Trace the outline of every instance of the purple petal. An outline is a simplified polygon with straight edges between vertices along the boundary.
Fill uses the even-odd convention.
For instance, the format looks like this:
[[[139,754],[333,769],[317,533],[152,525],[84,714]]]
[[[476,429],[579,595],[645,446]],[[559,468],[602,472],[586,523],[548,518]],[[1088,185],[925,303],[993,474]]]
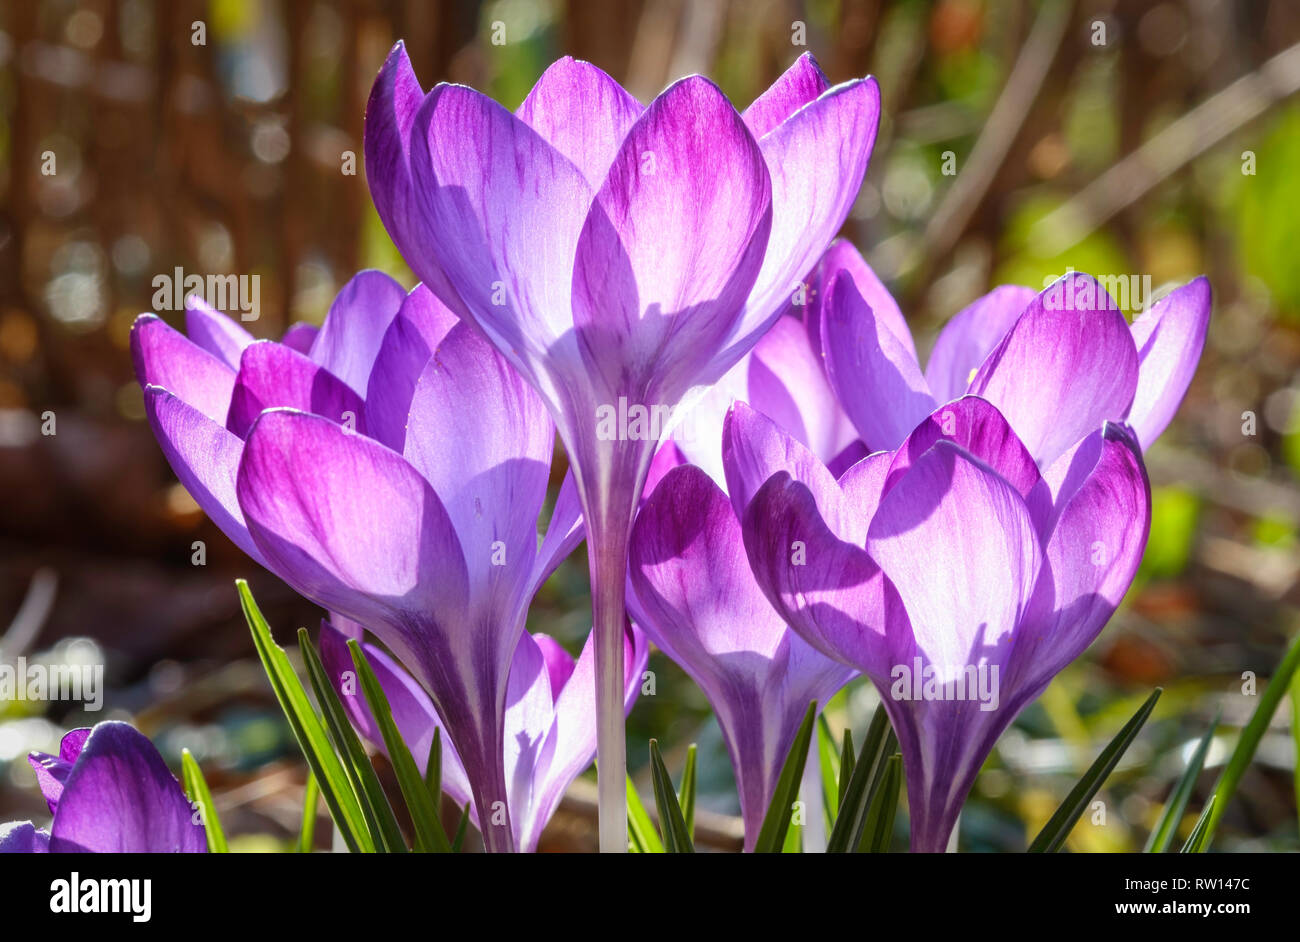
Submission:
[[[94,728],[65,782],[51,830],[51,852],[85,852],[202,853],[208,851],[203,827],[194,821],[197,814],[153,745],[142,734],[123,722],[104,722]]]
[[[223,420],[215,421],[165,389],[151,385],[144,392],[145,412],[156,439],[179,481],[217,527],[241,549],[259,564],[263,563],[262,556],[248,532],[237,498],[235,484],[237,472],[244,445],[240,438],[225,428]]]
[[[805,52],[767,89],[746,109],[742,116],[754,137],[759,139],[784,122],[803,106],[815,100],[829,88],[830,84],[811,52]]]
[[[27,759],[34,769],[41,790],[51,814],[57,812],[57,804],[67,778],[91,731],[89,727],[69,731],[62,739],[58,756],[33,751]]]
[[[585,538],[585,524],[582,517],[582,509],[573,472],[570,467],[561,483],[554,508],[534,566],[533,578],[525,594],[526,599],[531,598],[548,578]]]
[[[515,113],[582,171],[594,192],[600,188],[612,162],[629,130],[644,110],[643,106],[611,77],[592,64],[566,56],[551,63]]]
[[[242,350],[253,342],[253,336],[233,319],[212,307],[198,295],[191,295],[186,298],[186,332],[189,339],[202,348],[217,357],[233,369],[237,369]]]
[[[1049,286],[1031,302],[1010,332],[982,364],[970,386],[970,392],[989,400],[1002,412],[1041,467],[1045,467],[1106,420],[1120,420],[1127,414],[1137,385],[1138,356],[1124,316],[1102,286],[1089,275],[1074,272]]]
[[[528,125],[485,96],[462,86],[442,86],[425,99],[412,129],[411,165],[417,201],[429,241],[420,250],[437,253],[438,264],[456,286],[467,313],[510,360],[525,373],[537,372],[549,356],[567,349],[577,367],[572,338],[572,273],[578,240],[593,194],[581,171]],[[436,283],[430,289],[445,298]]]
[[[539,633],[530,635],[543,655],[549,680],[549,684],[553,699],[557,697],[572,674],[576,661],[560,644],[548,635]]]
[[[406,292],[398,282],[380,271],[366,270],[355,275],[337,295],[311,348],[310,358],[348,385],[359,396],[365,396],[371,371],[386,331],[406,298]]]
[[[413,677],[380,648],[363,641],[361,646],[389,702],[394,721],[422,774],[426,772],[428,759],[435,731],[442,725],[427,693]],[[319,640],[321,662],[357,733],[381,753],[387,755],[383,739],[355,674],[355,667],[347,644],[348,636],[329,622],[322,620]],[[459,806],[470,800],[470,790],[462,763],[444,728],[440,739],[442,788]]]
[[[555,431],[545,407],[530,385],[467,323],[451,329],[420,376],[412,400],[404,456],[430,483],[455,526],[473,585],[482,581],[487,595],[508,598],[523,589],[537,553],[537,517],[546,494]],[[501,656],[508,659],[513,649],[513,639]],[[528,599],[518,598],[516,604],[525,606]]]
[[[1031,288],[1008,285],[996,288],[960,311],[946,324],[935,342],[924,374],[937,401],[944,402],[958,398],[965,393],[978,368],[1009,331],[1037,295]]]
[[[246,438],[250,427],[263,411],[273,408],[293,408],[322,416],[362,434],[366,432],[364,402],[355,392],[323,367],[286,346],[268,341],[260,341],[249,346],[244,352],[231,399],[226,427],[237,436]]]
[[[844,239],[836,239],[820,260],[809,286],[810,296],[803,308],[810,344],[817,358],[823,358],[821,321],[823,313],[831,301],[829,290],[839,272],[847,272],[875,317],[878,325],[884,326],[905,349],[910,352],[913,360],[918,360],[914,340],[905,318],[894,297],[852,243]]]
[[[831,384],[866,445],[873,450],[894,449],[934,409],[935,403],[913,353],[878,319],[859,291],[853,278],[841,272],[827,285],[828,297],[822,312],[822,343],[828,376]]]
[[[162,387],[214,421],[225,424],[236,373],[219,358],[198,346],[154,315],[142,314],[136,320],[131,331],[131,348],[137,378],[142,388],[150,385]]]
[[[420,670],[423,681],[444,676],[451,668],[438,644],[446,639],[438,626],[455,612],[458,625],[468,603],[468,574],[455,531],[443,506],[424,478],[397,453],[315,415],[272,409],[259,417],[248,437],[238,473],[237,494],[251,533],[272,571],[312,601],[366,625],[409,667]]]
[[[597,387],[611,396],[656,379],[671,402],[698,382],[697,372],[730,334],[761,265],[771,223],[771,187],[762,152],[724,95],[710,81],[696,75],[673,84],[654,101],[629,131],[592,206],[577,246],[573,272],[573,321],[588,370],[603,380]]]
[[[745,547],[755,579],[785,622],[814,648],[829,657],[859,669],[876,679],[885,678],[893,661],[884,631],[889,610],[898,606],[897,595],[863,548],[839,538],[827,525],[809,488],[781,471],[761,486],[748,505],[742,523]]]
[[[1142,557],[1150,527],[1150,489],[1137,441],[1118,426],[1108,425],[1094,436],[1098,444],[1087,451],[1097,457],[1094,467],[1061,510],[1046,551],[1051,578],[1043,580],[1036,603],[1050,602],[1050,614],[1045,613],[1015,642],[1015,684],[1037,691],[1088,647],[1105,625],[1129,588]]]
[[[0,824],[0,854],[21,853],[48,853],[50,837],[47,831],[37,828],[29,821]]]
[[[455,314],[421,283],[407,295],[382,340],[368,384],[365,404],[368,434],[397,451],[404,449],[412,397],[421,373],[446,335],[459,321]]]
[[[840,520],[840,489],[831,474],[811,452],[770,419],[743,403],[737,402],[729,413],[724,427],[722,451],[728,493],[738,518],[743,518],[746,507],[763,484],[776,473],[785,471],[810,489],[834,529],[847,522]]]
[[[1211,289],[1207,279],[1203,275],[1169,294],[1136,320],[1131,328],[1139,359],[1137,389],[1128,420],[1135,430],[1143,449],[1149,448],[1168,425],[1182,400],[1195,372],[1204,345],[1211,308]]]
[[[875,139],[880,110],[879,91],[874,79],[868,78],[832,87],[760,140],[759,145],[771,175],[772,224],[763,263],[729,346],[714,362],[711,375],[715,379],[749,350],[786,306],[797,286],[813,267],[843,223],[859,191]]]
[[[288,328],[281,339],[281,343],[302,354],[308,355],[320,330],[316,325],[305,322],[297,322]]]

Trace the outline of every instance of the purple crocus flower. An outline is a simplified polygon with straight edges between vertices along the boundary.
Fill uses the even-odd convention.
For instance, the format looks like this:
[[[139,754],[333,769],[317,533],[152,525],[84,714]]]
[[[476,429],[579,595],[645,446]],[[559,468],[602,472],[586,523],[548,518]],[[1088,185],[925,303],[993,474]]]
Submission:
[[[145,736],[126,723],[113,721],[71,731],[63,737],[58,756],[34,752],[29,758],[53,818],[49,831],[37,828],[30,822],[17,822],[0,826],[0,853],[118,853],[207,853],[206,835],[193,807],[153,744]]]
[[[1204,344],[1211,307],[1210,285],[1203,276],[1173,290],[1130,325],[1103,286],[1089,274],[1071,273],[1038,293],[1021,286],[1000,286],[953,316],[938,336],[925,370],[921,369],[912,337],[895,301],[851,244],[838,242],[826,253],[810,281],[805,317],[814,347],[822,354],[830,384],[869,450],[894,449],[937,405],[970,393],[991,401],[1004,414],[1041,467],[1047,466],[1105,420],[1128,422],[1145,450],[1169,424],[1191,381]]]
[[[208,514],[239,546],[309,599],[363,624],[400,657],[437,702],[482,806],[500,800],[506,788],[501,740],[507,676],[531,596],[552,569],[582,538],[573,483],[562,486],[545,543],[538,549],[537,519],[546,491],[555,432],[536,395],[494,350],[422,286],[407,294],[386,275],[365,271],[346,285],[305,354],[289,344],[307,339],[296,332],[285,343],[247,342],[238,325],[194,302],[189,309],[191,341],[149,314],[139,318],[133,332],[133,350],[151,424],[177,475]],[[489,829],[484,842],[493,850],[513,847],[510,827]]]
[[[1028,450],[993,404],[968,395],[936,409],[893,452],[878,452],[853,465],[836,483],[805,451],[803,476],[777,473],[757,490],[744,515],[744,539],[755,577],[784,619],[816,649],[864,672],[876,685],[900,741],[906,774],[914,851],[942,851],[976,774],[1002,731],[1098,634],[1127,591],[1144,549],[1150,522],[1149,488],[1137,441],[1128,428],[1105,422],[1041,473]],[[803,449],[765,418],[738,404],[727,427],[728,445],[776,463]]]
[[[822,655],[789,629],[757,585],[746,557],[736,508],[714,481],[700,468],[684,464],[666,473],[640,511],[631,537],[628,604],[635,620],[658,646],[697,682],[713,706],[732,762],[745,826],[745,850],[753,850],[782,768],[810,699],[823,705],[856,671]]]
[[[423,93],[400,42],[382,67],[368,103],[365,137],[367,175],[377,210],[408,264],[460,315],[474,323],[540,392],[568,449],[588,530],[597,659],[602,850],[626,850],[621,669],[627,539],[655,447],[683,401],[719,379],[763,335],[845,218],[864,174],[879,116],[879,94],[873,79],[831,87],[810,55],[801,58],[741,116],[716,86],[700,75],[681,79],[645,107],[597,67],[567,58],[552,64],[514,114],[470,88],[445,84]]]
[[[425,691],[402,667],[375,645],[361,644],[392,707],[394,719],[423,775],[435,731],[442,728],[442,790],[460,805],[471,802],[471,821],[483,832],[483,821],[499,826],[508,819],[517,849],[531,853],[570,783],[591,764],[596,748],[596,725],[592,707],[595,679],[591,634],[576,661],[558,642],[546,635],[523,632],[510,667],[503,736],[507,805],[482,810],[477,806],[464,764],[446,737],[446,728]],[[321,658],[358,732],[381,752],[384,743],[362,694],[343,681],[355,669],[346,643],[353,627],[338,628],[325,621],[321,631]],[[637,697],[648,656],[648,644],[640,630],[629,625],[625,644],[624,696],[625,710],[630,710]]]

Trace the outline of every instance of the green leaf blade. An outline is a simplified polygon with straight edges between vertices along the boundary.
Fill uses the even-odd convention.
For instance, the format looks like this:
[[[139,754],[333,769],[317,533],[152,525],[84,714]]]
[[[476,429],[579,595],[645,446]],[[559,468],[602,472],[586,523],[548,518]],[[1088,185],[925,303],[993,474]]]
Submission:
[[[766,813],[754,849],[754,853],[780,853],[784,845],[792,816],[793,806],[801,782],[817,714],[817,702],[811,701],[781,770],[772,800]]]
[[[202,816],[209,853],[229,853],[228,845],[209,789],[198,764],[188,749],[183,749],[182,754],[182,771],[186,791],[192,803],[198,804],[202,812]]]

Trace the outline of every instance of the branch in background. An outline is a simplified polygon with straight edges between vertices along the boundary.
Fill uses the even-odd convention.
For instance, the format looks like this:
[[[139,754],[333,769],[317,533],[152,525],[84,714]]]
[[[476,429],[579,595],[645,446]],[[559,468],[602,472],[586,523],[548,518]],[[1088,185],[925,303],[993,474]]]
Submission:
[[[1040,245],[1043,255],[1053,256],[1067,250],[1184,165],[1300,89],[1300,44],[1295,44],[1265,63],[1258,70],[1242,77],[1163,129],[1132,153],[1116,163],[1074,198],[1036,223],[1029,235],[1030,244]]]

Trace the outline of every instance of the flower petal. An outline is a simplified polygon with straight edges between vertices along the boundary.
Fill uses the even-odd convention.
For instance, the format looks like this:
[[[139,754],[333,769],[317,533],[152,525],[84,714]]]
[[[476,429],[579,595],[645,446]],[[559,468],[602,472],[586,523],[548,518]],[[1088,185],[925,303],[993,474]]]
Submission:
[[[1132,335],[1138,351],[1139,367],[1136,393],[1128,420],[1135,430],[1143,449],[1149,448],[1168,425],[1182,400],[1195,372],[1205,341],[1212,301],[1210,283],[1202,276],[1175,290],[1132,323]]]
[[[297,322],[290,326],[281,338],[281,343],[302,354],[308,355],[313,344],[319,332],[319,327],[313,324],[302,322]]]
[[[1121,427],[1108,424],[1094,436],[1098,444],[1087,451],[1097,458],[1092,470],[1061,510],[1046,550],[1051,579],[1043,579],[1037,604],[1050,600],[1050,609],[1015,641],[1015,685],[1039,690],[1094,641],[1125,595],[1141,561],[1150,528],[1150,488],[1137,440]]]
[[[1127,414],[1137,385],[1138,357],[1129,328],[1117,305],[1092,276],[1073,272],[1049,286],[1031,302],[1013,328],[985,360],[970,385],[970,392],[989,400],[1001,411],[1040,466],[1044,468],[1106,420],[1120,420]]]
[[[193,822],[194,813],[186,796],[151,742],[127,723],[105,722],[94,727],[66,781],[51,830],[50,850],[57,853],[70,852],[204,853],[208,849],[203,827]]]
[[[321,606],[364,624],[431,688],[451,669],[443,624],[459,624],[468,603],[468,575],[455,530],[440,501],[423,477],[397,453],[318,416],[286,410],[268,410],[258,418],[248,436],[238,473],[237,494],[251,533],[269,567],[296,590]]]
[[[153,314],[141,314],[131,328],[131,348],[137,378],[142,388],[150,385],[162,387],[218,423],[225,423],[235,379],[235,371],[219,358],[198,346]]]
[[[237,436],[246,438],[250,427],[263,411],[273,408],[293,408],[322,416],[362,434],[366,432],[364,403],[358,394],[323,367],[286,346],[269,341],[259,341],[245,349],[232,395],[226,427]]]
[[[398,451],[404,448],[412,397],[421,373],[445,336],[459,321],[455,314],[421,283],[408,294],[385,334],[370,375],[365,401],[368,435]]]
[[[420,376],[412,398],[404,456],[431,484],[455,527],[467,563],[472,586],[483,582],[484,598],[497,598],[526,607],[527,599],[520,596],[537,554],[537,517],[545,498],[555,431],[543,404],[530,385],[467,323],[452,327]]]
[[[248,532],[236,493],[236,476],[244,445],[240,438],[224,427],[224,420],[215,421],[167,390],[156,386],[148,386],[144,392],[145,412],[156,439],[180,483],[220,530],[256,562],[263,564],[262,556]]]
[[[762,137],[784,122],[803,106],[815,100],[829,88],[830,84],[811,52],[805,52],[767,89],[743,112],[742,117],[756,139]]]
[[[850,275],[860,294],[875,317],[878,325],[884,326],[911,355],[913,360],[919,361],[911,331],[896,300],[855,246],[846,239],[836,239],[819,261],[809,285],[810,296],[804,306],[805,320],[812,349],[819,359],[823,357],[821,321],[825,310],[831,303],[830,289],[837,275],[843,271]]]
[[[611,397],[656,379],[670,404],[698,382],[697,373],[730,334],[762,263],[771,221],[771,191],[768,170],[758,146],[724,95],[708,80],[694,75],[672,85],[657,98],[630,129],[591,208],[579,240],[573,272],[573,321],[587,368],[598,379],[598,388]]]
[[[551,63],[515,113],[582,171],[593,191],[599,189],[628,131],[645,108],[615,80],[592,64],[566,56]]]
[[[0,824],[0,854],[19,853],[48,853],[50,837],[48,832],[37,828],[29,821]]]
[[[958,398],[965,393],[978,368],[1015,324],[1037,294],[1031,288],[1006,284],[994,289],[957,313],[944,327],[937,338],[926,367],[925,375],[932,392],[938,402],[946,402]]]
[[[845,410],[867,446],[872,450],[893,449],[934,409],[935,403],[913,353],[878,319],[859,291],[853,278],[841,271],[827,284],[828,300],[822,311],[822,345],[829,380]]]
[[[254,339],[252,335],[232,318],[218,311],[196,294],[191,294],[185,299],[186,321],[186,333],[190,340],[205,350],[217,357],[233,369],[237,369],[241,353]]]
[[[388,327],[406,298],[406,292],[398,282],[382,272],[374,270],[365,270],[353,276],[337,295],[311,348],[310,358],[348,385],[359,396],[364,396],[367,390],[371,371]]]
[[[771,175],[772,227],[762,265],[730,343],[714,363],[709,378],[716,378],[732,366],[766,331],[839,230],[859,192],[873,146],[880,113],[879,91],[874,79],[866,78],[832,87],[761,139],[759,146]]]
[[[90,728],[80,728],[69,732],[62,737],[59,756],[34,751],[29,755],[28,760],[35,772],[41,790],[51,814],[56,813],[59,798],[67,778],[86,740],[91,732]]]

